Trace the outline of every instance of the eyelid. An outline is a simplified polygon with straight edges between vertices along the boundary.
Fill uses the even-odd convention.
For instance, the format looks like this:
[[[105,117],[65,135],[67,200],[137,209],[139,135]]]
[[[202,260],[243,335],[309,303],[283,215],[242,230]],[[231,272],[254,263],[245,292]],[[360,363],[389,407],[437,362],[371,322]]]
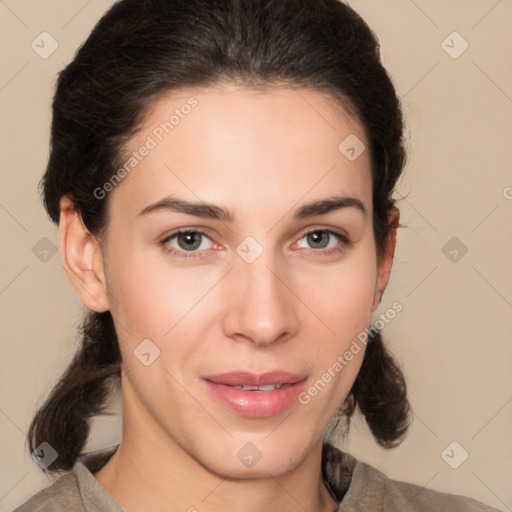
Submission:
[[[346,231],[341,228],[331,227],[333,226],[328,226],[316,225],[318,226],[309,227],[305,228],[296,235],[297,239],[298,240],[302,238],[306,235],[313,232],[322,231],[330,232],[342,237],[349,239],[349,235]]]

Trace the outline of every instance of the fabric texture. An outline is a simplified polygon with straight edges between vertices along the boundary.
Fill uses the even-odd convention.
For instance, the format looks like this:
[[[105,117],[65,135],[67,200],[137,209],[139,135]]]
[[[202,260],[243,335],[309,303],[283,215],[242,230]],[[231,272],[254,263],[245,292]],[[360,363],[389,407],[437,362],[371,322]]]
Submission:
[[[336,512],[504,512],[469,497],[440,492],[414,484],[390,479],[384,473],[326,442],[322,450],[322,474],[327,487],[339,505]],[[16,508],[12,512],[127,512],[100,484],[92,474],[103,467],[116,450],[119,445],[108,448],[84,453],[79,456],[72,470],[62,475],[50,485],[40,491]]]

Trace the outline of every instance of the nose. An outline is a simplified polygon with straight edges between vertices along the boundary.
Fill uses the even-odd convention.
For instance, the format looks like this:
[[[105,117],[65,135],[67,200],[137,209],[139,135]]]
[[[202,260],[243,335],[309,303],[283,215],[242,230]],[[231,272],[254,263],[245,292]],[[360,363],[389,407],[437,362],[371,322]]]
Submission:
[[[296,333],[298,326],[298,320],[297,309],[300,302],[294,293],[289,274],[283,266],[279,267],[276,263],[276,259],[264,253],[255,261],[249,264],[241,258],[235,263],[235,267],[227,278],[229,282],[227,287],[229,296],[225,302],[228,306],[224,318],[224,329],[225,335],[234,339],[251,343],[263,347],[290,338]]]

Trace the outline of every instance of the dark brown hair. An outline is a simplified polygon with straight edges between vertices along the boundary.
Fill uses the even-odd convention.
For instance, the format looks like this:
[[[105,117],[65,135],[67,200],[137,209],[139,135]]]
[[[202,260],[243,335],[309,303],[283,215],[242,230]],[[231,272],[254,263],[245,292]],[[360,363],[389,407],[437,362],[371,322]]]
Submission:
[[[388,213],[395,202],[392,193],[405,164],[402,110],[391,79],[381,63],[377,38],[360,16],[347,5],[338,0],[120,0],[102,17],[68,66],[60,72],[54,97],[50,157],[40,188],[45,208],[53,222],[59,223],[60,197],[69,194],[87,229],[100,240],[107,230],[109,197],[99,200],[93,191],[110,179],[123,163],[123,148],[140,127],[149,109],[160,96],[179,88],[214,85],[226,81],[257,88],[279,84],[313,89],[330,95],[363,127],[367,135],[372,167],[373,207],[373,227],[378,262],[382,258],[390,229]],[[58,452],[58,458],[48,468],[49,472],[70,469],[86,443],[92,418],[105,412],[105,405],[113,388],[119,384],[121,357],[111,313],[87,311],[81,327],[79,350],[43,405],[38,409],[27,434],[31,452],[42,442],[47,442]],[[408,429],[410,410],[403,373],[377,333],[371,335],[360,371],[348,396],[341,406],[348,421],[358,405],[379,445],[389,448],[398,444]]]

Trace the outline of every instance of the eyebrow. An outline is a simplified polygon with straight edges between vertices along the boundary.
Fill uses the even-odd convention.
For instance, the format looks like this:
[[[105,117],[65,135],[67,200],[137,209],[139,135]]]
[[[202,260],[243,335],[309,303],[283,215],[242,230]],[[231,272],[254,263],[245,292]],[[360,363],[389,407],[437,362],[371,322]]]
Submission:
[[[137,216],[144,216],[156,212],[169,210],[174,212],[183,213],[203,218],[218,220],[229,223],[233,223],[235,219],[234,215],[231,211],[209,203],[195,203],[174,197],[168,196],[144,208]],[[366,217],[367,211],[361,200],[355,197],[335,196],[303,205],[294,212],[293,220],[299,220],[319,215],[324,215],[334,211],[349,208],[354,208],[359,211]]]

